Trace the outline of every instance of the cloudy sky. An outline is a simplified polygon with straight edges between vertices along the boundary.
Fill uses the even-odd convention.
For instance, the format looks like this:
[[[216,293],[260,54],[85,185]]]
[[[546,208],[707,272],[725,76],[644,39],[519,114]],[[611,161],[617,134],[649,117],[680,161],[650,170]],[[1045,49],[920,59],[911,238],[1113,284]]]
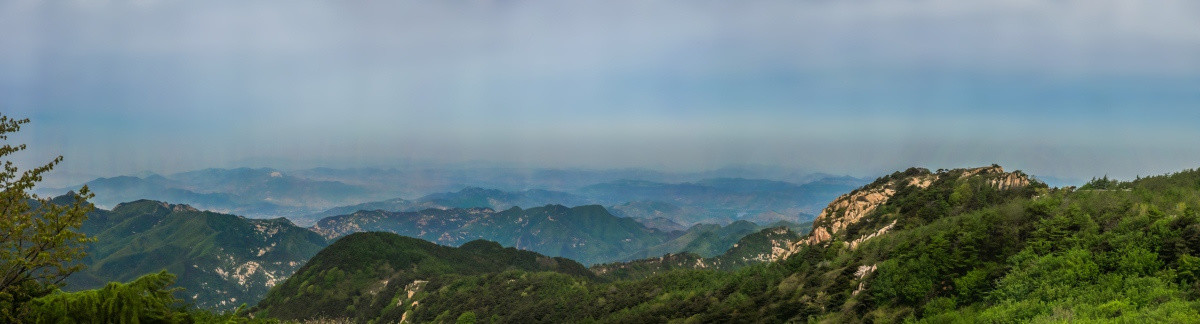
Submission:
[[[61,153],[67,160],[57,172],[87,176],[180,171],[211,167],[387,166],[399,162],[449,163],[484,161],[540,167],[643,167],[667,170],[700,170],[740,164],[774,165],[866,177],[915,165],[939,169],[996,163],[1040,175],[1068,178],[1157,174],[1200,166],[1200,2],[1190,0],[1132,1],[919,0],[783,1],[51,1],[11,0],[0,2],[0,112],[33,120],[14,140],[30,144],[29,151],[15,159],[27,167]]]

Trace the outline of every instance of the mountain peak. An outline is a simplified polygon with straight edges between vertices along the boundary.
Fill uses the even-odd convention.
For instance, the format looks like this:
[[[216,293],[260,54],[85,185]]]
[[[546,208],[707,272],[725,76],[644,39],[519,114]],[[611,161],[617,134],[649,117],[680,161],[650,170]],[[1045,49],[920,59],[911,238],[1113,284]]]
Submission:
[[[950,191],[971,190],[970,186],[960,189],[955,184],[977,183],[991,190],[1002,191],[1024,188],[1036,182],[1020,171],[1005,172],[1002,166],[994,165],[984,167],[951,169],[940,169],[933,173],[928,169],[914,167],[882,177],[869,184],[839,197],[829,204],[818,216],[814,222],[814,227],[809,236],[799,242],[785,256],[798,250],[800,246],[831,242],[837,238],[845,239],[847,244],[854,247],[866,240],[885,233],[897,224],[898,219],[892,219],[888,222],[875,213],[901,191],[927,190],[936,184],[950,187]],[[873,226],[869,229],[857,229],[855,233],[845,233],[849,227],[869,221]],[[949,200],[959,199],[950,194]]]

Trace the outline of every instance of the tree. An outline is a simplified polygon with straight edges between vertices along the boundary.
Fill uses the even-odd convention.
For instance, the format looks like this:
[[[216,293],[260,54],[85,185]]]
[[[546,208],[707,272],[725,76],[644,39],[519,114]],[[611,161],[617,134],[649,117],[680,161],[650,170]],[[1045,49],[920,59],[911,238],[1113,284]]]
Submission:
[[[466,311],[459,316],[456,321],[456,324],[476,324],[476,314],[471,311]]]
[[[26,144],[12,145],[8,143],[8,134],[19,131],[21,125],[28,123],[28,119],[15,120],[0,114],[0,140],[5,142],[0,148],[0,158],[4,158],[3,169],[0,173],[0,259],[0,322],[13,322],[22,317],[28,310],[28,301],[54,292],[66,277],[82,268],[78,261],[85,255],[84,244],[91,241],[86,235],[76,232],[93,207],[86,201],[93,196],[85,185],[74,196],[74,202],[66,205],[57,204],[29,192],[41,180],[43,175],[64,159],[60,155],[47,164],[36,168],[21,171],[6,157],[26,149]]]

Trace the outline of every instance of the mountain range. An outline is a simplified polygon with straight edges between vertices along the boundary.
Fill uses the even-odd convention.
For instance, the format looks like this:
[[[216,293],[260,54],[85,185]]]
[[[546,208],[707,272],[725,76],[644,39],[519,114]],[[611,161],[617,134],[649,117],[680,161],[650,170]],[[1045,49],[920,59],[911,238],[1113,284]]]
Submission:
[[[919,167],[896,172],[836,198],[817,215],[812,233],[800,236],[785,228],[770,228],[742,238],[733,249],[710,259],[687,253],[591,267],[598,277],[568,274],[549,269],[514,268],[471,274],[404,277],[414,272],[367,265],[378,270],[364,282],[387,288],[352,289],[353,285],[338,285],[340,275],[325,275],[326,283],[307,281],[313,291],[353,298],[322,305],[323,312],[292,319],[339,318],[357,322],[390,321],[439,322],[483,320],[493,322],[1012,322],[1191,322],[1200,317],[1200,301],[1195,292],[1200,286],[1200,170],[1192,170],[1123,183],[1104,179],[1077,188],[1051,188],[1019,171],[1009,172],[995,167],[930,171]],[[291,292],[285,305],[313,305],[324,297]],[[279,302],[271,298],[257,305],[258,314],[274,316]],[[762,261],[716,271],[731,260]],[[342,271],[357,273],[365,270],[351,261]],[[368,258],[368,254],[346,252],[348,258]],[[390,274],[401,281],[381,280]]]
[[[143,199],[92,212],[80,230],[98,238],[88,249],[87,270],[71,277],[70,287],[83,288],[163,269],[179,274],[180,293],[200,307],[225,310],[243,302],[255,304],[248,312],[260,318],[370,322],[639,322],[1044,322],[1049,321],[1188,322],[1200,317],[1200,300],[1193,293],[1200,285],[1200,171],[1192,170],[1127,182],[1098,178],[1080,187],[1051,188],[1029,175],[995,166],[933,171],[916,167],[896,172],[838,196],[821,209],[806,235],[799,224],[763,227],[742,220],[725,225],[697,224],[681,232],[652,229],[634,219],[615,216],[599,205],[534,207],[429,209],[413,212],[363,211],[325,218],[310,230],[281,219],[259,220]],[[669,253],[659,256],[636,257],[656,253],[653,247]],[[372,230],[398,231],[425,239]]]
[[[307,226],[324,217],[348,214],[361,210],[418,211],[429,208],[468,208],[479,207],[503,210],[512,207],[532,208],[552,204],[575,206],[589,204],[603,205],[621,216],[634,217],[665,230],[681,229],[670,223],[688,226],[699,223],[730,223],[741,219],[765,224],[780,220],[799,222],[810,220],[825,202],[865,182],[856,178],[819,175],[797,176],[792,172],[788,178],[802,179],[803,185],[783,181],[733,177],[697,178],[708,175],[773,175],[782,177],[784,173],[747,170],[733,170],[680,174],[635,170],[590,171],[584,170],[530,170],[495,168],[433,169],[336,169],[322,168],[288,171],[266,168],[240,168],[236,169],[208,169],[164,175],[126,176],[96,179],[85,183],[96,195],[91,202],[105,208],[141,198],[192,205],[197,208],[258,218],[286,217],[298,224]],[[38,189],[43,195],[58,195],[70,189]]]
[[[167,175],[149,175],[144,177],[126,176],[96,179],[85,183],[96,196],[90,202],[105,208],[111,208],[120,203],[143,199],[167,201],[195,206],[207,210],[245,215],[255,218],[273,218],[306,214],[333,207],[381,199],[392,195],[372,191],[365,187],[334,181],[315,180],[293,176],[274,169],[263,168],[259,169],[240,168],[236,169],[208,169]],[[71,189],[47,189],[42,191],[57,195]]]
[[[633,219],[613,216],[602,207],[594,205],[569,208],[557,204],[528,209],[512,208],[499,212],[483,208],[428,209],[420,212],[361,212],[328,218],[312,228],[299,227],[284,218],[258,219],[200,210],[190,206],[149,200],[119,203],[112,210],[94,209],[79,230],[97,240],[88,246],[84,270],[69,277],[67,289],[74,290],[98,288],[109,282],[131,280],[142,274],[166,270],[179,276],[180,297],[197,306],[209,309],[230,310],[244,303],[255,304],[273,287],[287,278],[329,242],[354,233],[368,231],[387,231],[424,239],[446,246],[461,246],[480,239],[497,241],[504,246],[539,252],[555,257],[567,257],[591,264],[631,259],[650,253],[692,253],[717,254],[729,248],[743,235],[763,227],[744,221],[724,226],[707,224],[697,225],[687,231],[665,232],[645,227]],[[55,200],[68,204],[70,196],[61,196]]]

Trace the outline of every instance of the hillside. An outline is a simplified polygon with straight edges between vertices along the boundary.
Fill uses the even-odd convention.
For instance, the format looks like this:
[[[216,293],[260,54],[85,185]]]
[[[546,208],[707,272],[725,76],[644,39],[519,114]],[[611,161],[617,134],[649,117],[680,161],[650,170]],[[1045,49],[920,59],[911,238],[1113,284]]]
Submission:
[[[675,253],[669,253],[658,257],[595,265],[589,268],[600,277],[608,279],[641,279],[675,270],[685,269],[690,270],[721,270],[725,271],[736,270],[751,265],[775,261],[788,251],[791,246],[800,241],[801,236],[786,226],[776,226],[765,228],[742,237],[721,254],[709,257],[686,250]]]
[[[511,248],[505,248],[494,242],[479,240],[469,242],[458,248],[449,247],[418,239],[380,232],[364,232],[345,236],[316,255],[291,278],[269,293],[255,310],[258,314],[286,320],[320,318],[353,318],[362,320],[376,317],[389,321],[402,320],[410,315],[411,309],[419,307],[419,300],[431,291],[436,291],[448,281],[466,276],[527,275],[538,272],[552,272],[590,281],[593,275],[579,263],[563,258],[549,257],[535,253]]]
[[[85,183],[96,194],[91,203],[108,208],[119,203],[142,199],[176,202],[191,205],[203,209],[249,216],[253,218],[274,218],[286,216],[308,214],[325,209],[387,197],[385,193],[372,191],[365,187],[335,181],[313,180],[266,168],[257,169],[240,168],[236,169],[208,169],[165,175],[151,175],[143,177],[127,176],[95,179]],[[57,195],[70,189],[50,189],[45,191]]]
[[[693,253],[703,257],[712,257],[722,253],[731,248],[740,238],[766,228],[750,221],[738,221],[724,226],[713,224],[700,224],[690,227],[680,235],[664,243],[646,248],[630,255],[631,258],[646,258],[676,253]]]
[[[325,218],[312,227],[313,231],[331,239],[357,232],[382,231],[428,240],[442,245],[457,246],[478,239],[494,241],[506,246],[533,251],[547,255],[565,257],[587,264],[629,259],[631,251],[639,251],[665,242],[678,235],[648,228],[632,219],[613,216],[600,206],[582,206],[570,208],[558,204],[526,209],[515,207],[499,212],[486,208],[454,209],[429,209],[418,212],[360,211],[352,214]]]
[[[599,282],[567,276],[501,276],[462,278],[417,296],[421,304],[411,314],[418,322],[449,321],[466,314],[499,322],[866,322],[1195,322],[1200,313],[1200,171],[1192,170],[1112,185],[1097,183],[1083,188],[1117,187],[1122,189],[1052,189],[1020,172],[1007,172],[995,167],[931,171],[916,168],[886,176],[831,203],[815,226],[819,229],[792,246],[777,261],[748,266],[732,272],[687,269],[662,272],[640,279]],[[553,298],[565,293],[571,298]]]
[[[184,289],[179,295],[200,307],[215,309],[232,309],[243,303],[253,304],[262,298],[270,288],[286,279],[302,264],[326,245],[325,239],[284,219],[249,219],[239,216],[201,211],[186,205],[176,205],[146,199],[117,205],[113,210],[94,210],[80,230],[97,239],[87,247],[88,256],[82,261],[87,268],[67,278],[68,290],[99,288],[111,281],[128,281],[145,274],[166,270],[178,276],[177,286]]]

